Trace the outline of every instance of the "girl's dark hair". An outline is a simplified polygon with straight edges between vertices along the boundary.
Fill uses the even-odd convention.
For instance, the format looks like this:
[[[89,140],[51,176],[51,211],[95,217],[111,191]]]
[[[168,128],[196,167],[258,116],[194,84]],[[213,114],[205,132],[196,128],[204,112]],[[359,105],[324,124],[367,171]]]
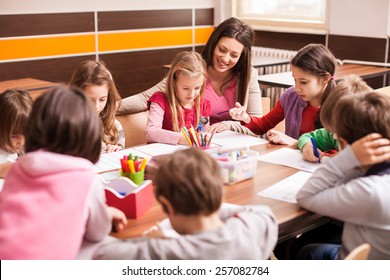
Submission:
[[[326,78],[329,73],[331,77],[324,92],[321,104],[322,105],[330,93],[336,85],[334,80],[334,76],[336,69],[337,64],[336,59],[332,53],[328,48],[321,44],[309,44],[299,50],[297,54],[293,57],[291,61],[291,65],[299,68],[304,71],[321,78]],[[318,128],[322,127],[321,123],[318,117],[315,123],[315,127]]]
[[[9,89],[0,94],[0,148],[10,153],[16,153],[16,151],[12,144],[11,136],[16,135],[23,134],[24,129],[29,115],[32,107],[33,101],[30,95],[27,91],[20,89]]]
[[[53,88],[46,93],[42,95],[35,101],[28,121],[26,125],[25,134],[26,141],[25,148],[26,152],[31,152],[41,149],[52,152],[57,153],[85,158],[96,164],[100,156],[102,137],[101,122],[99,118],[87,97],[82,91],[76,88],[63,86],[59,86]]]
[[[216,160],[202,150],[195,148],[185,149],[166,156],[158,162],[159,167],[155,176],[154,182],[155,186],[155,193],[157,200],[161,195],[166,198],[177,212],[186,215],[195,215],[199,214],[208,215],[217,211],[220,207],[222,202],[223,188],[223,181],[219,165]]]
[[[232,69],[232,72],[228,80],[224,82],[221,88],[228,83],[234,77],[239,77],[238,88],[237,101],[244,105],[244,103],[250,77],[251,69],[251,50],[254,40],[255,34],[253,28],[236,18],[232,17],[227,19],[221,23],[215,28],[202,51],[201,55],[206,62],[207,66],[213,66],[213,57],[214,51],[219,41],[223,37],[227,37],[235,39],[244,46],[243,50],[237,63]]]

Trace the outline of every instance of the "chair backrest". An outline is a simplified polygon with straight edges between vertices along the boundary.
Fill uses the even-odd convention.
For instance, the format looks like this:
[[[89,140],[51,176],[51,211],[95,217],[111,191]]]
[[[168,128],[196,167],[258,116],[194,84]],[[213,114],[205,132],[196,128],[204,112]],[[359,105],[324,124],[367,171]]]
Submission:
[[[266,115],[270,110],[270,98],[268,97],[263,97],[261,98],[262,106],[262,111],[263,115]]]
[[[142,145],[146,144],[146,127],[148,115],[148,111],[144,111],[137,113],[133,114],[117,115],[116,119],[121,123],[124,130],[125,138],[125,148],[126,148],[138,145]]]
[[[361,245],[352,250],[345,258],[345,260],[367,260],[369,254],[371,250],[371,248],[370,244],[366,243],[365,243]]]

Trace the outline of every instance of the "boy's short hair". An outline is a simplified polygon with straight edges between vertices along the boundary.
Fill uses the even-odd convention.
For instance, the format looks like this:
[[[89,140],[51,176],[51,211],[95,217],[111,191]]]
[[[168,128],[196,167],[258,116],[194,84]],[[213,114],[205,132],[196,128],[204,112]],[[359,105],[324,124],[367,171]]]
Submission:
[[[33,105],[29,120],[26,125],[25,134],[25,149],[27,153],[41,149],[51,152],[85,158],[93,163],[97,162],[100,157],[102,137],[101,122],[97,114],[87,96],[79,89],[71,87],[61,86],[57,86],[37,98]]]
[[[220,208],[222,200],[223,188],[223,180],[221,174],[220,167],[216,160],[202,150],[195,148],[188,148],[190,149],[180,150],[172,154],[165,157],[159,163],[159,167],[156,173],[154,181],[156,198],[163,196],[171,203],[173,207],[178,213],[186,215],[196,215],[200,214],[207,215],[214,213]]]
[[[326,99],[321,107],[320,114],[320,119],[323,127],[330,131],[333,131],[332,117],[334,110],[335,106],[340,98],[343,96],[351,94],[363,93],[368,92],[373,90],[363,79],[356,75],[348,75],[343,79],[338,82],[335,88],[331,91],[329,95]]]
[[[385,94],[372,91],[371,92],[354,95],[348,95],[341,98],[338,102],[335,109],[333,118],[334,130],[338,137],[346,140],[348,144],[352,144],[355,141],[371,133],[380,133],[385,138],[390,138],[390,97]]]

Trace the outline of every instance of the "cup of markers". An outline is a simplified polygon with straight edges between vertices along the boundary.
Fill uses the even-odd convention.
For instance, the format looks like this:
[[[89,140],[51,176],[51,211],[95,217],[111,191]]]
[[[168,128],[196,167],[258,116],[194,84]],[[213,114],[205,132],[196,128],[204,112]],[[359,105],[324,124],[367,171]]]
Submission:
[[[144,181],[145,167],[146,167],[147,159],[145,158],[141,159],[137,156],[132,157],[134,156],[131,154],[127,155],[129,156],[125,155],[121,160],[120,158],[121,167],[120,171],[120,175],[128,178],[132,181],[137,185],[141,185]]]

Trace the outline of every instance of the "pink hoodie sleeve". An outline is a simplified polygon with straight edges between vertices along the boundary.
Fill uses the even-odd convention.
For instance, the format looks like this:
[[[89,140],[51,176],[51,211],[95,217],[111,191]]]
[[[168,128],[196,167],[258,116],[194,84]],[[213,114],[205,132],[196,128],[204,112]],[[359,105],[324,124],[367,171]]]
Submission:
[[[87,241],[96,242],[103,240],[111,231],[112,225],[112,219],[109,214],[106,203],[105,197],[104,188],[98,177],[96,176],[87,199],[87,219],[85,232],[84,237]]]

